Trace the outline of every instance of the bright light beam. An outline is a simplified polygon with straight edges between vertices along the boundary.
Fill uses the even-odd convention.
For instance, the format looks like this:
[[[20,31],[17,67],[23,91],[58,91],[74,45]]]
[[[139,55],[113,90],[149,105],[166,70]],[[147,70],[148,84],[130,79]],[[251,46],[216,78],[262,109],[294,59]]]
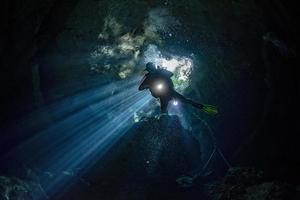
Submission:
[[[69,99],[53,105],[58,107],[52,106],[44,110],[55,114],[55,119],[62,118],[46,129],[38,133],[32,138],[21,145],[9,154],[9,157],[17,156],[23,163],[32,164],[41,171],[51,173],[56,175],[50,181],[44,180],[43,185],[47,193],[50,197],[58,194],[62,194],[63,190],[72,185],[72,176],[64,176],[61,172],[66,171],[74,172],[80,168],[86,171],[102,158],[105,153],[123,136],[133,123],[133,117],[134,113],[140,111],[149,101],[152,97],[146,92],[139,92],[137,89],[136,81],[130,81],[122,85],[123,91],[119,89],[119,93],[111,94],[110,90],[112,86],[101,87],[101,95],[95,93],[98,89],[77,95],[76,99],[83,102],[78,102],[71,104],[66,104],[71,100]],[[31,118],[38,123],[38,119]]]
[[[132,102],[136,94],[136,88],[131,88],[131,89],[109,97],[104,100],[88,106],[85,108],[80,110],[76,113],[70,115],[62,120],[57,122],[45,130],[42,131],[25,143],[20,146],[17,151],[22,154],[27,155],[31,154],[30,159],[26,160],[30,162],[33,161],[38,161],[45,152],[49,151],[48,149],[54,150],[58,148],[60,143],[64,144],[66,140],[69,140],[74,137],[74,135],[89,127],[94,123],[103,120],[100,118],[104,118],[106,114],[113,111],[113,109],[121,106],[121,99],[126,99],[131,98]],[[48,144],[45,147],[45,142]],[[128,95],[130,97],[123,97]],[[36,119],[36,120],[38,124],[38,119]]]
[[[173,101],[173,105],[176,106],[178,105],[178,101],[174,100]]]
[[[122,137],[130,127],[132,115],[133,115],[134,111],[138,111],[152,98],[148,95],[142,97],[140,96],[138,101],[132,103],[128,105],[126,109],[123,110],[123,112],[118,112],[118,116],[112,121],[107,120],[103,121],[99,127],[99,129],[94,132],[91,132],[89,137],[83,138],[78,138],[78,141],[75,141],[75,144],[69,144],[63,148],[64,153],[62,157],[58,158],[56,157],[53,161],[55,162],[50,161],[47,166],[49,171],[58,171],[69,170],[71,171],[80,168],[84,169],[86,171],[104,155],[116,141]],[[52,180],[47,185],[46,191],[55,195],[62,187],[71,186],[70,178],[61,176],[59,176]],[[48,165],[50,162],[52,165]]]
[[[2,130],[9,132],[13,132],[21,134],[26,136],[26,131],[30,135],[32,135],[32,132],[36,132],[40,131],[49,125],[49,121],[60,121],[66,118],[67,116],[79,111],[79,110],[88,106],[95,103],[99,102],[108,97],[123,91],[127,91],[128,89],[133,87],[138,84],[140,77],[135,76],[130,78],[112,82],[106,85],[103,85],[99,87],[95,87],[91,89],[81,92],[51,104],[43,107],[29,114],[25,117],[17,122],[18,126],[15,126],[15,122],[11,124],[6,127],[2,127]]]

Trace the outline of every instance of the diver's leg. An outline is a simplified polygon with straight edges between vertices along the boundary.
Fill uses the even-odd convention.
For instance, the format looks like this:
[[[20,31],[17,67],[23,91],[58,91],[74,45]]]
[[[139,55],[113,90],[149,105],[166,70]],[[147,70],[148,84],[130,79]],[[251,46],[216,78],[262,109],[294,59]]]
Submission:
[[[173,98],[178,99],[180,102],[190,104],[193,106],[198,108],[201,109],[205,106],[204,105],[200,103],[198,103],[192,100],[185,97],[179,93],[175,91],[173,91]]]
[[[160,98],[160,103],[161,113],[163,113],[168,114],[167,107],[168,107],[169,99],[165,98]]]
[[[200,109],[202,111],[208,114],[213,116],[217,114],[218,112],[217,108],[215,106],[209,105],[204,105],[200,103],[194,101],[184,97],[184,96],[175,91],[173,91],[172,96],[173,98],[177,99],[182,102],[185,103],[191,104],[193,106]]]

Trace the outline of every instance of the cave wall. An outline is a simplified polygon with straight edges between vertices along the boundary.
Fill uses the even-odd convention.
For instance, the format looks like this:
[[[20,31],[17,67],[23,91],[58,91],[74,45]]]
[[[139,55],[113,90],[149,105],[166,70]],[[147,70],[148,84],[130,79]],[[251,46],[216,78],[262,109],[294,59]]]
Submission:
[[[42,2],[38,1],[30,1],[30,3],[16,0],[17,1],[5,1],[1,2],[1,23],[4,27],[1,37],[1,89],[3,92],[3,96],[1,99],[1,121],[7,121],[10,117],[14,118],[32,110],[41,104],[43,100],[41,94],[40,82],[41,82],[39,63],[40,55],[56,37],[64,27],[65,22],[70,13],[73,9],[77,1],[70,1],[64,2],[51,0]]]

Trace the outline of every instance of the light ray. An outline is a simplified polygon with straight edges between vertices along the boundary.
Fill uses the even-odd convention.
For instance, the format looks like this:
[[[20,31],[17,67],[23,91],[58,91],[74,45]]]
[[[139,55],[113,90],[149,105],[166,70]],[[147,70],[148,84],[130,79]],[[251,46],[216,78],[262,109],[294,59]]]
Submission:
[[[9,157],[16,155],[20,160],[28,165],[32,165],[42,171],[57,175],[50,180],[43,180],[43,186],[48,195],[55,196],[61,193],[73,184],[72,176],[64,176],[61,172],[68,171],[73,172],[80,168],[86,172],[97,162],[102,158],[105,154],[128,130],[134,123],[133,117],[135,112],[139,111],[150,101],[151,97],[147,92],[141,92],[137,90],[137,79],[122,81],[88,91],[80,93],[72,97],[67,98],[62,101],[47,107],[38,112],[48,112],[55,119],[53,124],[35,134],[35,136],[24,142],[8,154]],[[27,121],[34,120],[39,123],[38,118],[33,114]],[[111,92],[114,87],[115,93]]]

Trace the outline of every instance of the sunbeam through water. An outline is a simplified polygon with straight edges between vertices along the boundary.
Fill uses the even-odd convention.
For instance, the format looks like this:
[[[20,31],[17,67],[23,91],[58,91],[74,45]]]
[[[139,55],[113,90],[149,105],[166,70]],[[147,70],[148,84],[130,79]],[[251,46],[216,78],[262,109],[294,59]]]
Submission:
[[[8,155],[11,156],[18,154],[18,157],[29,165],[33,165],[41,171],[48,172],[55,174],[66,171],[73,172],[79,169],[86,171],[102,158],[101,157],[124,135],[134,122],[133,117],[135,112],[139,111],[148,103],[151,98],[147,92],[138,92],[137,87],[137,79],[125,80],[86,92],[81,93],[46,108],[39,112],[47,112],[51,113],[56,121],[50,126],[35,134],[35,136],[19,146]],[[72,182],[72,176],[56,176],[48,182],[43,183],[45,190],[48,195],[53,195],[57,196],[62,189],[71,186]],[[123,88],[117,91],[113,92],[115,88]],[[34,116],[35,123],[39,123]]]

